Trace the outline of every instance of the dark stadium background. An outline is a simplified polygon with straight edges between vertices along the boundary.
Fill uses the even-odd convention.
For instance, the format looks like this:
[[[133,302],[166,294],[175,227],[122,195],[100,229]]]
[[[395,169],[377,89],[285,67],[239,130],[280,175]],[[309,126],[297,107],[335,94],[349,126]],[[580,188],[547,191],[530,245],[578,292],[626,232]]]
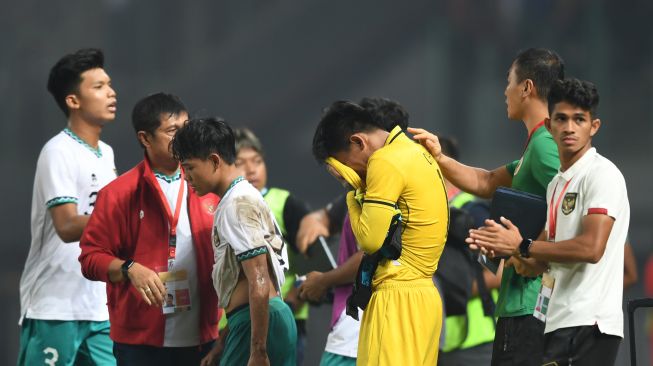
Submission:
[[[401,102],[410,113],[413,124],[460,140],[463,162],[492,169],[520,155],[526,136],[522,123],[507,121],[503,94],[507,68],[518,50],[529,47],[553,47],[566,61],[568,75],[593,80],[602,94],[599,112],[604,124],[594,142],[600,152],[618,165],[627,179],[632,214],[630,235],[640,268],[640,283],[625,292],[625,298],[643,297],[641,270],[652,249],[652,213],[653,71],[652,2],[643,1],[620,2],[603,0],[397,1],[208,1],[136,0],[48,1],[23,0],[3,3],[0,12],[0,103],[3,116],[0,131],[0,153],[2,208],[0,251],[0,364],[15,364],[19,330],[17,323],[19,312],[18,282],[30,242],[29,226],[32,184],[36,160],[42,145],[65,126],[65,119],[45,89],[46,74],[59,57],[82,47],[101,47],[106,53],[106,66],[119,97],[117,120],[106,128],[102,139],[114,147],[118,170],[123,173],[143,157],[130,126],[130,110],[138,98],[160,90],[179,94],[196,115],[221,115],[237,126],[249,126],[261,137],[266,149],[270,184],[289,189],[315,207],[323,206],[340,188],[315,162],[310,154],[311,138],[322,108],[337,99],[359,99],[364,96],[385,96]],[[313,308],[307,365],[316,365],[324,345],[329,307]],[[647,364],[648,349],[644,331],[647,311],[639,311],[636,324],[640,364]],[[618,364],[628,364],[628,353],[622,349]]]

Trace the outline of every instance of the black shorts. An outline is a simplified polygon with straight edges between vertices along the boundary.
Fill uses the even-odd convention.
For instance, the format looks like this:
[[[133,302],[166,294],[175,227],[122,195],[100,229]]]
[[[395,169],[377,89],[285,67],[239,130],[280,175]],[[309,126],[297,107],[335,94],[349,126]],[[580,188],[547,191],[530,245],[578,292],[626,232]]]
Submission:
[[[622,337],[604,334],[600,332],[598,326],[583,326],[564,328],[545,334],[545,347],[544,352],[543,365],[547,366],[580,365],[600,365],[604,366],[614,365]]]
[[[544,346],[544,323],[531,315],[513,317],[503,317],[498,319],[495,334],[492,357],[492,366],[538,366],[542,365],[542,358]]]

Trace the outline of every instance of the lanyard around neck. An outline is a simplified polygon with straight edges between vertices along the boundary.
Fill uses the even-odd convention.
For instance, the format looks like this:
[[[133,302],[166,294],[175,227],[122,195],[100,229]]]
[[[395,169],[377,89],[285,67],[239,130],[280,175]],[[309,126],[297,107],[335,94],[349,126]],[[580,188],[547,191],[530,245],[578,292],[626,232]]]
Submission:
[[[183,198],[183,192],[185,183],[184,180],[184,173],[181,169],[180,176],[180,185],[175,206],[174,213],[172,211],[167,198],[159,184],[156,184],[156,189],[160,196],[162,203],[165,208],[169,226],[169,259],[174,259],[176,255],[176,231],[181,209]]]
[[[566,191],[571,181],[571,178],[564,186],[556,202],[554,207],[554,199],[558,184],[556,182],[556,186],[554,189],[551,199],[549,217],[549,225],[548,236],[551,241],[555,240],[556,232],[557,218],[559,206]]]

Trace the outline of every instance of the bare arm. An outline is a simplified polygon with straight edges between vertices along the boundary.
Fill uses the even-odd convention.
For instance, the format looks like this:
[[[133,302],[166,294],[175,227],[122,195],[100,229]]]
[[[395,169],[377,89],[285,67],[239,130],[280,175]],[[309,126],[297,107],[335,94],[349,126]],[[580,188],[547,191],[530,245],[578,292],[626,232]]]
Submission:
[[[315,271],[308,274],[306,279],[299,288],[300,298],[316,302],[322,300],[328,288],[341,285],[353,283],[355,279],[363,254],[361,250],[348,259],[347,261],[340,266],[330,271],[323,273]]]
[[[298,251],[303,254],[306,253],[308,246],[316,241],[319,236],[329,236],[329,218],[324,208],[322,208],[306,215],[301,219],[298,231],[296,237],[296,243]]]
[[[500,285],[503,271],[504,261],[502,261],[498,269],[496,274],[495,274],[484,268],[483,271],[483,278],[485,283],[488,290],[500,288]],[[478,284],[475,279],[472,284],[472,296],[479,296],[478,289]]]
[[[490,171],[484,169],[467,166],[443,154],[437,136],[423,129],[417,128],[408,128],[408,131],[414,135],[414,139],[424,146],[436,160],[445,177],[454,185],[462,190],[484,198],[490,198],[498,186],[511,186],[512,182],[512,177],[505,166],[502,166]]]
[[[51,208],[49,209],[55,230],[58,236],[66,243],[76,242],[80,240],[85,227],[90,217],[89,215],[79,215],[77,211],[77,203],[65,203]]]
[[[533,241],[530,250],[530,256],[541,261],[564,263],[578,262],[597,263],[603,256],[614,221],[611,216],[599,214],[585,215],[582,221],[582,229],[581,234],[571,239],[558,242],[553,245],[549,242],[541,240]],[[473,244],[481,246],[497,255],[519,255],[519,246],[523,239],[518,229],[510,220],[502,218],[502,222],[507,228],[491,220],[486,220],[486,226],[479,230],[470,230],[470,236],[467,240],[468,244]]]
[[[346,261],[340,266],[328,272],[324,273],[324,280],[326,284],[330,287],[338,286],[352,283],[355,281],[356,275],[362,259],[363,255],[363,251],[359,251],[353,255]]]
[[[629,287],[633,285],[637,282],[638,278],[637,267],[636,261],[634,256],[632,248],[629,242],[626,242],[624,249],[624,277],[623,282],[624,288]]]
[[[267,259],[267,255],[259,255],[241,262],[242,268],[247,280],[248,285],[251,325],[250,364],[257,365],[269,364],[266,347],[267,339],[269,317],[268,304],[271,282],[268,270]]]
[[[228,325],[219,332],[219,337],[214,343],[213,347],[201,361],[200,366],[214,366],[218,365],[221,356],[224,350],[225,341],[229,333],[229,329]]]
[[[534,258],[550,262],[557,262],[561,263],[576,262],[597,263],[603,256],[612,227],[614,223],[614,219],[606,215],[594,214],[585,216],[582,221],[582,231],[580,235],[569,240],[558,242],[554,245],[545,241],[538,241],[533,243],[530,250],[531,256]]]

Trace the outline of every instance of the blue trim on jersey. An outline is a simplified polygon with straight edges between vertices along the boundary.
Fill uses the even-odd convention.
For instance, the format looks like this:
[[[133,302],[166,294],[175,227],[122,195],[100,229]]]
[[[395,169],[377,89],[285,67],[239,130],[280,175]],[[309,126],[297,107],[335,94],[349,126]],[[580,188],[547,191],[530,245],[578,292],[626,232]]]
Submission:
[[[102,153],[100,147],[96,148],[91,147],[90,145],[83,140],[71,130],[67,127],[62,131],[79,143],[85,147],[89,150],[99,158],[103,157],[102,156]]]
[[[68,203],[73,203],[77,204],[79,200],[75,197],[65,196],[61,197],[56,197],[46,202],[46,207],[49,208]]]

